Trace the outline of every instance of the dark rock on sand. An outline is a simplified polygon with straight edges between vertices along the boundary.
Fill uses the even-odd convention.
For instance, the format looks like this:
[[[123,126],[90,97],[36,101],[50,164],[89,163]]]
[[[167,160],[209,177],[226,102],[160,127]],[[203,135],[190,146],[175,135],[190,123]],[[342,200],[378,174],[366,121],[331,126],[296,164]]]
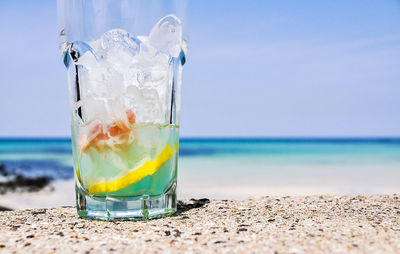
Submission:
[[[0,206],[0,211],[10,211],[13,210],[6,207]]]
[[[35,192],[40,190],[49,185],[51,181],[50,177],[43,176],[35,177],[26,177],[21,174],[16,174],[12,172],[6,170],[5,165],[0,165],[0,175],[6,178],[7,180],[0,183],[0,194],[4,194],[10,191],[31,192]]]
[[[177,204],[177,214],[187,211],[191,209],[197,208],[201,208],[202,207],[210,202],[210,200],[206,198],[198,199],[193,199],[193,198],[186,202],[178,201]]]

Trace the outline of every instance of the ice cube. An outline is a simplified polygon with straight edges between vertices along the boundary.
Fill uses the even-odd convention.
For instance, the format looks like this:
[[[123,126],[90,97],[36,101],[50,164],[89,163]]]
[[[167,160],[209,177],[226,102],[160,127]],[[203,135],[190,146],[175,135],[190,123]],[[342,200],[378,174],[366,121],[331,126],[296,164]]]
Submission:
[[[140,53],[143,58],[143,56],[150,57],[154,57],[157,53],[157,49],[149,43],[149,38],[146,36],[138,36],[137,38],[139,39],[141,43],[140,46]]]
[[[157,51],[157,49],[149,43],[148,38],[144,36],[138,36],[138,41],[140,38],[140,48],[139,52],[133,59],[130,65],[122,71],[125,85],[126,87],[134,85],[142,87],[143,86],[157,86],[162,83],[166,85],[167,75],[170,63],[168,55]]]
[[[126,96],[128,101],[127,106],[132,109],[136,116],[136,123],[163,123],[164,121],[163,113],[165,110],[161,99],[159,95],[157,90],[153,88],[140,88],[136,86],[128,86],[126,92]]]
[[[92,52],[88,51],[80,57],[78,59],[76,63],[78,65],[82,66],[87,69],[89,70],[97,67],[98,65],[98,63],[96,57]]]
[[[164,85],[167,86],[168,78],[168,71],[164,70],[160,68],[149,68],[147,69],[139,70],[137,73],[137,80],[140,87],[156,87],[160,85]]]
[[[116,121],[122,120],[126,123],[128,122],[126,114],[126,106],[124,105],[124,101],[122,97],[117,97],[115,98],[106,100],[106,106],[108,114]]]
[[[103,123],[103,124],[107,124],[112,123],[113,119],[109,114],[104,100],[91,97],[87,97],[83,99],[82,99],[80,103],[80,106],[83,117],[83,119],[85,123],[89,123],[93,121],[99,121]]]
[[[152,88],[153,87],[158,89],[159,88],[163,87],[167,88],[168,87],[169,73],[167,68],[167,70],[160,68],[154,67],[156,68],[151,68],[145,69],[139,72],[138,75],[138,82],[140,87]]]
[[[151,77],[151,73],[149,72],[144,71],[140,70],[137,73],[137,80],[139,84],[143,84],[147,82]]]
[[[133,99],[137,98],[140,92],[138,87],[133,85],[131,85],[126,88],[126,95],[128,98],[132,98]]]
[[[140,116],[140,112],[138,110],[139,107],[143,102],[144,104],[143,100],[142,96],[141,96],[139,88],[135,85],[129,85],[126,90],[125,96],[126,106],[127,104],[127,109],[129,109],[133,111],[136,117],[136,122],[138,122],[137,116],[138,117]]]
[[[137,51],[138,53],[140,41],[128,32],[122,29],[112,29],[103,34],[101,38],[101,44],[104,50],[108,51],[107,50],[116,48],[121,49],[128,52],[132,55],[136,55]]]
[[[108,63],[99,63],[99,64],[88,69],[80,71],[81,85],[82,94],[85,95],[94,96],[98,98],[114,98],[122,95],[124,91],[124,78],[122,73],[116,70]]]
[[[142,39],[139,53],[134,64],[136,68],[144,68],[158,66],[167,66],[169,62],[169,57],[168,52],[164,53],[161,52],[156,49],[151,43],[150,45],[149,39],[145,37],[141,37]]]
[[[98,56],[99,60],[102,61],[106,60],[107,61],[114,65],[118,65],[120,67],[125,67],[129,66],[132,62],[134,57],[138,54],[140,47],[140,40],[131,35],[130,33],[122,29],[112,29],[103,34],[101,38],[95,41],[91,42],[91,46]]]
[[[152,125],[150,126],[146,126],[146,128],[137,128],[136,142],[140,148],[141,147],[142,147],[149,150],[150,160],[154,160],[161,152],[165,147],[165,145],[168,141],[169,135],[170,135],[169,131],[164,128],[160,128],[156,126]]]
[[[100,98],[114,98],[122,95],[125,87],[125,80],[129,80],[132,79],[132,72],[130,66],[135,60],[140,48],[140,41],[129,33],[121,29],[114,29],[104,33],[100,39],[93,41],[89,43],[91,50],[95,54],[85,53],[78,62],[87,70],[82,70],[80,74],[83,84],[82,88],[84,94],[88,94]]]
[[[162,123],[162,111],[163,113],[162,103],[160,98],[156,89],[148,88],[142,88],[141,91],[145,102],[144,105],[144,109],[142,110],[146,113],[144,113],[143,122],[149,122]]]
[[[168,82],[170,74],[169,71],[169,61],[159,61],[159,59],[152,57],[154,58],[144,58],[143,61],[141,57],[139,62],[133,65],[127,70],[123,73],[125,85],[126,87],[134,85],[140,87],[158,87],[162,85],[164,86],[168,86]]]
[[[149,43],[158,49],[162,53],[168,54],[172,57],[178,57],[181,51],[182,37],[182,24],[180,20],[176,16],[171,14],[166,16],[159,21],[152,29],[149,36]]]
[[[150,73],[151,80],[150,80],[152,85],[155,86],[162,85],[167,86],[168,84],[168,78],[169,76],[168,69],[155,68],[151,70],[151,75]]]
[[[104,49],[102,47],[102,43],[101,36],[99,39],[92,41],[88,42],[88,43],[91,47],[93,52],[97,52],[95,53],[97,54],[99,58],[98,60],[100,60],[105,57],[102,55],[105,54]]]
[[[138,69],[134,68],[129,68],[123,73],[123,77],[125,85],[125,87],[133,86],[137,86],[139,85],[138,80]]]

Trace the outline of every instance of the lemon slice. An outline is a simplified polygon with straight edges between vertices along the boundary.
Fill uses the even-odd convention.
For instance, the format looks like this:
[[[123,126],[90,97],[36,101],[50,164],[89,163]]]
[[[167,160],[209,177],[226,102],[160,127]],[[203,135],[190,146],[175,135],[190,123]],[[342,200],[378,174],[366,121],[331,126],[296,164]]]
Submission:
[[[118,179],[111,182],[98,183],[87,187],[90,195],[91,194],[108,193],[117,191],[127,187],[132,184],[136,183],[145,177],[149,175],[153,175],[162,165],[172,157],[174,152],[172,147],[168,143],[161,153],[152,161],[147,161],[137,169],[125,175]]]

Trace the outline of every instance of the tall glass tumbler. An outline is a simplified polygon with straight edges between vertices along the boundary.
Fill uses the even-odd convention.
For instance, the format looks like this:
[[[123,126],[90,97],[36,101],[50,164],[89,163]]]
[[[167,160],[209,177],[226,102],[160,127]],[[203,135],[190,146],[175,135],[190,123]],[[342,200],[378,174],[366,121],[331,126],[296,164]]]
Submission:
[[[186,42],[183,37],[185,2],[182,0],[58,0],[61,46],[63,61],[67,69],[71,112],[71,126],[76,192],[76,203],[79,216],[86,218],[109,220],[123,219],[127,220],[152,218],[174,214],[176,210],[177,166],[178,159],[180,95],[182,68],[185,62]]]

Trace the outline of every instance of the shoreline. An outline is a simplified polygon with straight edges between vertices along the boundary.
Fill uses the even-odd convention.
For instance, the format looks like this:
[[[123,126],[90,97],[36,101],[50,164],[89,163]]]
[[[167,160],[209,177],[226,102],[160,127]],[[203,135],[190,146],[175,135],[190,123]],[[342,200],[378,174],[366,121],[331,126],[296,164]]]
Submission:
[[[9,192],[3,195],[0,195],[0,206],[10,209],[15,210],[26,209],[45,208],[49,208],[61,206],[70,206],[75,205],[74,180],[70,179],[71,180],[59,180],[51,181],[50,184],[43,189],[37,192]]]
[[[377,187],[370,189],[357,192],[345,189],[338,185],[324,186],[314,184],[306,186],[302,185],[279,186],[275,186],[268,184],[270,186],[259,186],[261,185],[250,186],[243,185],[239,186],[221,185],[217,187],[204,186],[200,185],[190,185],[189,182],[181,181],[182,183],[178,185],[177,195],[179,200],[186,199],[207,197],[212,199],[231,200],[245,200],[249,198],[255,198],[285,196],[301,197],[319,195],[370,195],[374,194],[381,195],[392,195],[400,192],[400,188],[386,187],[388,188]],[[43,189],[37,192],[9,192],[4,195],[0,195],[0,207],[13,210],[44,208],[52,208],[62,206],[75,206],[75,194],[74,179],[60,180],[51,181],[49,185]]]

